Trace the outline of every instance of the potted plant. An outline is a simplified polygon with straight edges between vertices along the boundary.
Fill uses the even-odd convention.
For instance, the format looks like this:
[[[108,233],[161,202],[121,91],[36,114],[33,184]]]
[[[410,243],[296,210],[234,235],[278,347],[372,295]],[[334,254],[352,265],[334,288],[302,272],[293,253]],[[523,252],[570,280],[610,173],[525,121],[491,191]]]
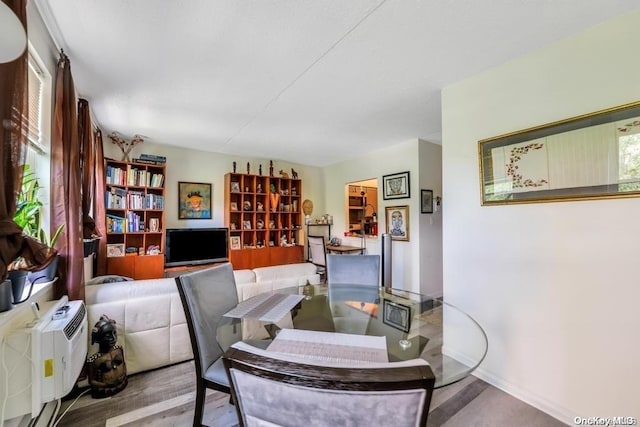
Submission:
[[[23,229],[23,234],[27,235],[41,242],[49,247],[53,248],[62,231],[64,226],[60,225],[53,234],[48,235],[42,226],[42,215],[41,211],[43,204],[39,198],[40,187],[37,176],[31,169],[30,164],[25,164],[21,190],[19,194],[16,206],[16,212],[13,218],[14,222]],[[23,270],[19,270],[20,260],[15,260],[9,267],[9,278],[11,279],[14,299],[14,304],[24,302],[19,300],[23,293],[26,279],[32,284],[38,281],[51,281],[56,275],[58,260],[57,256],[54,261],[42,270],[29,273]]]

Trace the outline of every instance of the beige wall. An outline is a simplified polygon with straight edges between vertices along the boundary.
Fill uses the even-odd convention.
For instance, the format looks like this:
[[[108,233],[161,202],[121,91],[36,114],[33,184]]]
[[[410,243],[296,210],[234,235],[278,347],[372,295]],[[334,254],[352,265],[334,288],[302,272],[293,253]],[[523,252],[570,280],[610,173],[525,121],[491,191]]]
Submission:
[[[640,416],[637,386],[640,382],[640,331],[638,260],[640,249],[640,198],[480,207],[477,141],[482,139],[634,101],[640,100],[640,55],[635,53],[640,36],[640,11],[593,28],[547,48],[446,88],[443,92],[443,111],[444,273],[444,298],[470,313],[485,329],[489,339],[489,352],[477,375],[572,425],[575,416]]]

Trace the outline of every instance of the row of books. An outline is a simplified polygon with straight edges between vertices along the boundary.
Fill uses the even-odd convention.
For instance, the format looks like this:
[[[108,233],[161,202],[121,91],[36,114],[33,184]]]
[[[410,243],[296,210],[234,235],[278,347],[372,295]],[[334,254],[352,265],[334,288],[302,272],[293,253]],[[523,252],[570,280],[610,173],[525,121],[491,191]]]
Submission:
[[[141,192],[129,191],[119,188],[111,188],[105,195],[105,205],[107,209],[128,209],[151,210],[160,210],[164,209],[164,196],[153,194],[145,194]]]
[[[166,163],[166,157],[157,155],[146,154],[142,153],[139,158],[134,158],[133,161],[139,163],[149,164],[154,165],[162,165]]]
[[[126,217],[116,216],[118,215],[107,214],[107,219],[106,223],[107,229],[107,233],[116,233],[133,232],[144,231],[144,222],[141,216],[134,212],[129,212]]]
[[[164,180],[164,174],[156,173],[147,170],[134,168],[128,165],[126,170],[120,168],[107,165],[106,170],[106,183],[113,185],[149,187],[162,188]]]

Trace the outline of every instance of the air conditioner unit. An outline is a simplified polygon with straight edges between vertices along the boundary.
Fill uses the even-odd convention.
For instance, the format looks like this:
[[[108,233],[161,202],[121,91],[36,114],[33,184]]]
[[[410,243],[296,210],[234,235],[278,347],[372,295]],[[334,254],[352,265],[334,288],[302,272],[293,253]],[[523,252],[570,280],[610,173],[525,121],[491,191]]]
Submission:
[[[88,345],[87,324],[87,315],[83,301],[64,301],[67,297],[64,297],[50,316],[43,318],[34,328],[32,334],[32,355],[34,360],[40,362],[34,364],[33,385],[33,404],[38,406],[38,412],[40,409],[40,405],[63,397],[71,391],[85,363]]]
[[[50,307],[38,320],[19,330],[7,338],[4,357],[9,371],[14,373],[10,379],[9,397],[5,419],[30,413],[32,418],[38,416],[44,404],[62,398],[72,390],[85,363],[88,346],[87,315],[83,301],[69,301],[66,296],[52,304],[46,304]]]

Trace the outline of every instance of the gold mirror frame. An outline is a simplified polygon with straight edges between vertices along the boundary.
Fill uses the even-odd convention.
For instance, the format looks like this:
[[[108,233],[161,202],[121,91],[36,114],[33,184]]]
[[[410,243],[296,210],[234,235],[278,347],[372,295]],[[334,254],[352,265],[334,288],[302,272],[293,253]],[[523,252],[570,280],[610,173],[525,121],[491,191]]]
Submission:
[[[508,204],[632,197],[640,197],[640,101],[479,141],[478,148],[480,171],[481,200],[483,206]]]

